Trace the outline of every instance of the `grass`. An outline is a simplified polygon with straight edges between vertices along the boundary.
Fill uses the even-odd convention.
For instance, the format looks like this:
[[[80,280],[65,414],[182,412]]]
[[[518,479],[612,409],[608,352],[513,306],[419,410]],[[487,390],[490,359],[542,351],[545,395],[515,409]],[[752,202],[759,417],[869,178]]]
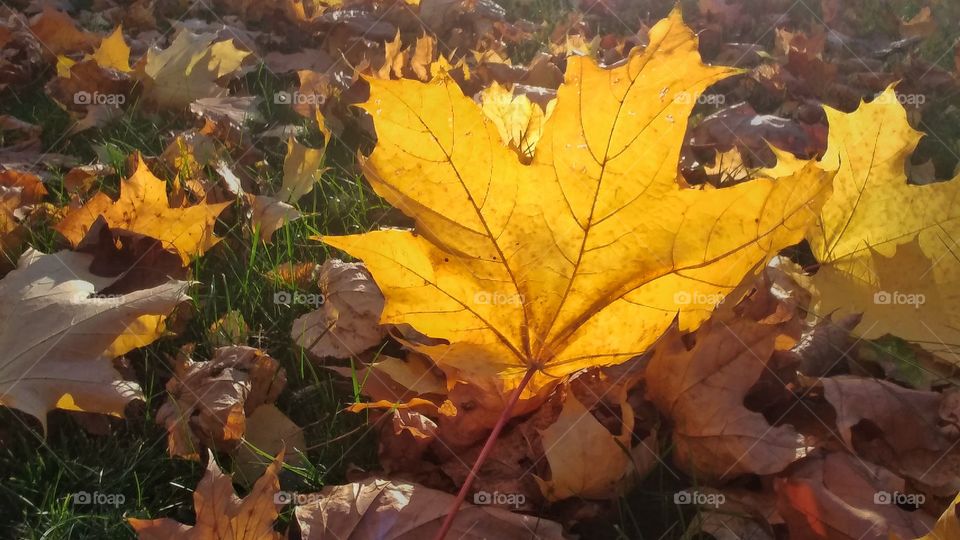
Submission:
[[[282,472],[283,489],[308,492],[330,482],[341,483],[348,466],[375,466],[375,445],[365,428],[365,417],[342,411],[353,399],[352,384],[309,360],[289,336],[292,321],[311,307],[289,306],[273,303],[273,294],[283,287],[265,275],[282,262],[323,261],[332,255],[318,242],[308,240],[308,236],[362,231],[374,226],[384,207],[352,165],[353,155],[336,143],[328,151],[328,168],[310,194],[299,202],[304,217],[277,232],[268,246],[238,218],[243,209],[239,204],[227,210],[216,230],[222,241],[191,267],[194,311],[183,331],[128,355],[146,396],[146,404],[131,406],[126,419],[110,421],[109,435],[90,435],[79,416],[57,410],[49,415],[49,437],[43,438],[37,420],[8,409],[0,409],[0,537],[39,539],[117,539],[134,537],[125,518],[170,517],[189,524],[194,521],[192,491],[203,472],[199,463],[168,457],[165,428],[156,424],[154,412],[166,398],[164,386],[171,373],[171,359],[182,344],[197,343],[194,359],[208,359],[213,351],[206,339],[209,327],[229,310],[240,310],[250,328],[251,343],[272,355],[285,368],[289,382],[277,405],[304,429],[309,446],[303,467]],[[46,151],[61,152],[91,161],[99,155],[123,172],[126,156],[135,151],[158,156],[169,141],[172,130],[190,127],[180,118],[147,114],[134,104],[121,120],[104,130],[90,131],[79,137],[58,138],[70,124],[67,115],[38,88],[34,92],[5,93],[1,112],[44,126],[43,141]],[[30,245],[47,253],[66,247],[47,222],[31,230]],[[284,141],[260,141],[269,164],[267,184],[279,185]],[[124,504],[74,504],[71,496],[80,492],[121,495]],[[279,82],[255,73],[250,90],[268,98]],[[61,207],[70,201],[59,177],[49,182],[52,202]],[[97,189],[116,195],[119,175],[106,178]],[[270,110],[273,118],[296,120],[293,112]],[[322,141],[318,133],[307,133],[302,143]],[[279,524],[284,527],[291,517],[289,509]],[[220,464],[229,472],[229,459]]]
[[[355,167],[355,145],[333,140],[327,151],[328,167],[311,194],[298,203],[304,217],[276,232],[272,244],[264,244],[239,216],[243,209],[239,203],[228,209],[216,230],[222,242],[191,266],[193,313],[182,331],[128,356],[146,397],[145,403],[130,407],[126,418],[109,421],[109,435],[89,434],[86,425],[103,421],[60,411],[51,412],[46,438],[34,418],[0,407],[0,538],[51,539],[128,539],[134,536],[125,519],[168,517],[187,524],[194,521],[192,490],[204,472],[199,463],[168,457],[165,430],[155,422],[154,412],[166,400],[165,385],[171,374],[171,359],[182,345],[196,343],[195,359],[208,359],[214,351],[207,339],[208,329],[229,310],[240,311],[250,329],[250,344],[266,351],[286,369],[288,384],[277,405],[304,429],[308,446],[303,467],[282,471],[282,489],[310,493],[327,484],[344,482],[349,467],[377,468],[376,442],[366,427],[366,417],[342,411],[355,398],[362,381],[346,380],[329,372],[293,344],[289,334],[293,320],[310,309],[306,306],[286,306],[275,303],[272,296],[283,287],[265,274],[283,262],[322,261],[335,255],[308,236],[360,232],[381,224],[397,224],[382,201],[373,194]],[[0,92],[0,112],[43,126],[43,149],[75,156],[86,162],[99,158],[123,172],[128,154],[160,155],[174,133],[192,126],[190,118],[152,113],[134,102],[121,119],[108,127],[73,137],[62,137],[72,121],[43,91],[43,78],[25,88]],[[615,520],[605,516],[579,526],[588,538],[633,539],[680,538],[695,516],[693,505],[674,505],[673,493],[695,483],[660,465],[631,492],[615,501]],[[273,104],[272,94],[293,84],[260,69],[240,80],[244,92],[262,97],[261,113],[273,123],[299,125],[307,131],[299,138],[305,144],[318,147],[323,139],[316,127],[287,108]],[[574,0],[507,0],[504,4],[511,19],[520,17],[548,23],[538,28],[535,43],[546,43],[551,26],[575,11]],[[269,166],[258,169],[265,186],[278,186],[285,141],[270,139],[255,142]],[[64,248],[64,243],[46,222],[31,229],[30,245],[46,253]],[[123,495],[123,504],[74,504],[70,498],[80,492]],[[938,117],[932,131],[943,130],[945,140],[960,140],[956,110]],[[62,207],[71,201],[59,177],[49,182],[51,204]],[[511,50],[511,57],[521,63],[543,49],[525,44]],[[597,31],[625,32],[619,20],[591,21]],[[95,189],[116,195],[120,176],[105,177]],[[664,13],[674,1],[656,0],[651,3]],[[289,506],[278,526],[284,530],[292,518]],[[695,0],[683,0],[684,8],[697,9]],[[222,459],[221,468],[230,472],[229,459]],[[252,126],[254,134],[265,126]]]

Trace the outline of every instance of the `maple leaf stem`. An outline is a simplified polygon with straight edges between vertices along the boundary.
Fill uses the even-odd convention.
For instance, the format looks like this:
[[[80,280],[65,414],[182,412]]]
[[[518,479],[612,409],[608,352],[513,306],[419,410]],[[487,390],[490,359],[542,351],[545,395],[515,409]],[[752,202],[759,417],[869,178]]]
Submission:
[[[452,526],[458,511],[470,490],[474,481],[478,475],[480,469],[493,449],[501,432],[510,418],[511,414],[523,391],[539,368],[535,366],[529,368],[515,390],[514,390],[487,439],[468,475],[448,510],[447,514],[441,527],[435,536],[433,540],[444,540],[447,534]]]

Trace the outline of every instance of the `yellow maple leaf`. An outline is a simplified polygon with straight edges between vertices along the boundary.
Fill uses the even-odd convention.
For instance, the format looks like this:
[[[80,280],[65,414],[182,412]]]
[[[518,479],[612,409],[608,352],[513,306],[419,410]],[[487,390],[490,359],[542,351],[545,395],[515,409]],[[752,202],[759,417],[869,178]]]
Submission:
[[[838,169],[832,195],[824,205],[816,224],[808,236],[813,252],[821,266],[808,283],[817,292],[815,309],[818,314],[864,312],[864,317],[858,329],[865,338],[875,338],[889,333],[924,345],[933,350],[956,348],[960,341],[960,250],[960,179],[925,185],[908,185],[905,169],[906,162],[922,135],[908,124],[905,110],[891,87],[870,103],[863,103],[853,114],[826,108],[830,128],[827,151],[822,161],[827,169]]]
[[[227,95],[227,89],[216,84],[216,80],[236,71],[250,53],[236,48],[231,40],[213,42],[214,37],[207,35],[199,35],[182,29],[167,49],[161,51],[151,50],[147,53],[141,76],[143,80],[147,97],[161,107],[186,107],[195,100],[202,98],[221,97]]]
[[[135,173],[121,183],[120,198],[115,202],[102,191],[92,198],[82,207],[73,209],[54,227],[75,246],[80,242],[99,215],[103,215],[109,226],[114,229],[124,229],[160,240],[166,248],[176,250],[186,265],[193,256],[201,255],[220,241],[212,232],[217,216],[231,203],[227,202],[212,204],[202,203],[184,208],[170,207],[165,183],[153,175],[140,156]]]
[[[494,82],[491,86],[483,90],[481,94],[483,112],[496,126],[504,143],[512,146],[520,151],[524,156],[532,157],[537,143],[542,135],[544,126],[551,113],[556,102],[551,99],[545,110],[533,102],[525,95],[517,95]]]
[[[529,166],[501,142],[498,130],[447,74],[440,72],[427,84],[408,80],[370,80],[370,98],[363,106],[374,119],[378,142],[364,169],[377,193],[415,219],[417,231],[386,230],[322,240],[363,260],[387,298],[381,323],[409,324],[426,335],[447,341],[441,345],[409,344],[470,381],[497,377],[506,391],[528,382],[527,392],[536,392],[585,367],[622,362],[648,349],[679,315],[682,329],[694,328],[708,316],[719,299],[780,249],[800,240],[827,192],[831,175],[812,162],[792,176],[776,180],[761,178],[725,189],[703,190],[683,186],[676,167],[694,96],[736,69],[703,65],[695,37],[676,11],[650,31],[650,45],[617,68],[604,69],[588,58],[571,57],[555,108]]]
[[[97,48],[89,57],[97,62],[101,67],[114,69],[123,72],[130,72],[131,68],[129,63],[130,53],[130,48],[126,43],[123,36],[122,25],[118,25],[116,29],[108,36],[102,40],[100,44]]]

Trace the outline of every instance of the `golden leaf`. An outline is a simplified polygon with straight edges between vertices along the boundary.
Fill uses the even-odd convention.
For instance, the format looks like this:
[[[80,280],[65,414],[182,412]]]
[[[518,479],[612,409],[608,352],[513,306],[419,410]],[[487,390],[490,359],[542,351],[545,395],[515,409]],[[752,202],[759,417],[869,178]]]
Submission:
[[[679,314],[681,329],[693,329],[709,315],[718,299],[780,249],[799,241],[828,190],[830,175],[811,162],[794,175],[776,180],[761,178],[723,190],[704,190],[687,188],[677,176],[677,161],[695,95],[737,70],[702,65],[696,39],[677,11],[650,30],[650,45],[617,68],[603,69],[588,58],[571,57],[555,108],[529,165],[522,165],[481,110],[442,70],[428,84],[407,80],[370,80],[371,96],[363,106],[374,119],[379,143],[365,164],[365,173],[377,193],[415,219],[418,231],[388,230],[322,240],[363,260],[387,298],[381,323],[407,324],[447,345],[409,344],[444,366],[456,368],[469,380],[499,377],[505,391],[518,386],[529,370],[537,370],[527,390],[535,392],[584,367],[620,363],[648,349]]]
[[[231,39],[214,43],[212,36],[194,34],[186,30],[181,30],[168,48],[161,51],[150,50],[147,54],[143,72],[147,97],[162,107],[187,107],[195,100],[202,98],[221,97],[227,95],[227,89],[216,84],[216,80],[236,71],[244,60],[250,53],[236,48]]]
[[[80,242],[99,215],[103,215],[111,228],[127,230],[155,238],[163,242],[164,247],[176,250],[186,264],[193,256],[201,255],[220,241],[213,233],[213,226],[217,217],[230,203],[207,204],[203,203],[183,208],[170,207],[165,183],[152,174],[142,159],[138,156],[138,163],[134,174],[122,182],[119,201],[113,202],[109,196],[101,192],[89,200],[83,207],[72,210],[54,227],[75,246]]]
[[[807,237],[821,268],[808,282],[817,293],[816,312],[820,314],[861,312],[865,315],[857,330],[863,337],[874,338],[890,333],[933,350],[957,347],[960,342],[960,248],[960,179],[925,185],[907,185],[905,164],[922,135],[907,124],[906,113],[891,87],[870,103],[864,103],[852,114],[826,108],[830,129],[827,152],[823,159],[825,167],[838,170],[832,195],[824,205],[815,226]]]

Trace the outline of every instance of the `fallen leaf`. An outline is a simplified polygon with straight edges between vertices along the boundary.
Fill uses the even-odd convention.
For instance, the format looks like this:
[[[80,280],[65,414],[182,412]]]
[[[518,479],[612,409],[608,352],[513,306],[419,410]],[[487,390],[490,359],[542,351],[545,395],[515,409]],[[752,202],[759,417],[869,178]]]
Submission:
[[[916,540],[949,540],[955,538],[960,538],[960,495],[958,495],[947,507],[929,534],[928,534]]]
[[[100,67],[114,69],[121,72],[128,72],[132,71],[129,63],[130,53],[130,48],[125,41],[123,35],[122,25],[116,28],[111,34],[103,39],[98,47],[90,56]]]
[[[320,150],[309,148],[298,143],[292,137],[288,140],[287,153],[284,160],[282,184],[276,196],[286,202],[295,202],[305,195],[311,192],[318,179],[324,157],[324,150]]]
[[[917,14],[909,20],[900,22],[900,33],[903,38],[926,38],[937,32],[937,23],[933,16],[930,6],[923,6]]]
[[[345,263],[336,259],[325,261],[321,268],[319,281],[323,302],[319,309],[310,312],[293,321],[292,334],[295,342],[315,356],[321,357],[350,358],[382,342],[386,334],[378,322],[383,306],[383,297],[364,265],[357,263]]]
[[[230,477],[224,474],[215,461],[212,454],[208,452],[208,462],[205,474],[198,484],[193,495],[196,524],[192,526],[186,525],[169,518],[149,520],[128,518],[130,524],[137,533],[140,540],[168,540],[172,539],[195,540],[281,540],[281,534],[274,531],[274,524],[279,515],[278,511],[280,506],[275,500],[280,486],[277,475],[283,460],[282,451],[256,482],[246,497],[241,499],[236,495]]]
[[[483,112],[495,125],[504,143],[518,150],[522,156],[532,157],[537,143],[541,137],[546,121],[552,112],[555,101],[550,101],[546,110],[535,104],[524,94],[515,95],[495,82],[491,86],[483,90],[481,98]]]
[[[153,288],[113,296],[99,294],[120,278],[95,276],[88,269],[93,259],[92,255],[63,251],[47,255],[31,249],[22,256],[18,267],[0,281],[0,346],[4,360],[0,369],[0,404],[23,411],[39,419],[46,432],[46,414],[54,408],[122,416],[125,405],[133,399],[142,397],[138,384],[122,380],[106,352],[113,341],[128,331],[128,326],[144,314],[166,315],[179,303],[188,299],[185,282],[172,280]]]
[[[211,361],[197,362],[182,357],[175,366],[175,375],[167,383],[168,399],[157,413],[157,423],[165,426],[168,432],[168,447],[170,455],[199,460],[200,448],[204,446],[227,451],[235,449],[245,432],[247,416],[261,405],[272,403],[286,385],[286,374],[277,362],[258,349],[244,346],[231,346],[217,348]]]
[[[314,496],[317,500],[307,505],[296,506],[295,512],[304,540],[335,538],[342,540],[412,540],[432,537],[439,529],[454,496],[416,484],[377,478],[340,486],[328,486]],[[460,509],[449,533],[451,537],[466,540],[477,540],[517,538],[564,539],[561,525],[539,517],[513,513],[499,508],[465,504]]]
[[[647,368],[647,397],[673,421],[674,456],[677,463],[692,476],[702,479],[727,479],[743,474],[775,474],[805,455],[806,449],[802,435],[789,425],[771,426],[761,413],[749,410],[743,405],[744,398],[766,369],[783,329],[777,325],[767,325],[743,318],[730,320],[712,319],[697,330],[695,346],[688,350],[677,329],[672,329],[657,346]]]
[[[241,312],[237,310],[230,310],[212,324],[207,331],[207,341],[217,347],[224,347],[232,345],[242,345],[248,341],[250,333],[250,329],[245,320]],[[277,454],[272,452],[271,455]]]
[[[301,213],[295,208],[287,203],[270,196],[246,194],[246,199],[250,207],[250,216],[252,227],[259,232],[259,236],[265,243],[270,243],[275,232],[285,225],[301,217]]]
[[[587,498],[612,498],[618,496],[618,486],[634,467],[628,451],[632,429],[632,410],[629,423],[625,416],[623,433],[617,437],[612,434],[570,393],[563,401],[563,406],[557,421],[541,432],[545,456],[550,464],[551,478],[545,481],[538,478],[538,482],[548,500],[555,501],[575,496]]]
[[[604,70],[588,58],[569,57],[565,84],[559,88],[557,104],[530,165],[524,165],[500,140],[499,132],[447,73],[438,72],[428,84],[406,80],[370,80],[370,98],[363,106],[376,124],[378,142],[364,169],[377,194],[415,219],[418,231],[387,230],[352,236],[323,237],[323,241],[364,261],[388,300],[380,322],[408,325],[431,337],[448,341],[449,345],[410,345],[441,364],[459,370],[465,380],[499,376],[507,393],[534,369],[527,393],[538,393],[565,376],[590,366],[620,363],[645,351],[670,325],[678,313],[683,330],[694,328],[711,313],[716,297],[733,289],[742,278],[781,248],[798,241],[830,179],[813,163],[792,178],[760,179],[721,190],[692,190],[678,184],[676,165],[694,98],[708,86],[736,71],[701,64],[695,38],[676,12],[650,30],[650,46],[619,67]],[[678,290],[689,294],[690,302],[676,296]],[[589,95],[589,111],[582,105]]]
[[[283,452],[285,465],[298,466],[303,465],[302,452],[306,452],[307,448],[302,428],[298,426],[273,404],[265,404],[256,408],[246,419],[246,426],[242,444],[232,453],[234,472],[243,485],[250,486],[260,477],[271,464],[271,459],[265,458],[264,454],[275,456]]]
[[[825,398],[836,411],[836,423],[840,436],[849,448],[854,449],[866,459],[914,481],[937,496],[944,496],[956,493],[960,488],[960,450],[955,450],[958,440],[958,433],[948,434],[940,426],[945,422],[940,415],[942,397],[940,393],[907,389],[882,380],[848,376],[821,379]],[[868,436],[858,436],[857,427],[863,421],[872,425]]]
[[[98,216],[103,215],[112,229],[124,229],[161,240],[165,247],[175,248],[186,265],[194,256],[201,255],[220,241],[212,232],[217,216],[231,203],[227,202],[214,204],[201,203],[183,208],[170,207],[166,191],[166,184],[151,173],[141,156],[137,156],[137,170],[122,182],[119,200],[113,202],[106,193],[99,192],[81,208],[72,209],[54,228],[75,245],[82,239]]]
[[[934,519],[921,510],[909,512],[891,503],[893,494],[909,495],[903,480],[883,468],[857,460],[848,454],[829,453],[809,457],[795,467],[790,476],[775,480],[778,510],[785,521],[791,538],[841,540],[888,540],[893,534],[905,538],[915,538],[928,532],[934,524]]]
[[[143,69],[146,96],[158,106],[172,108],[187,108],[195,99],[223,97],[228,93],[226,89],[216,84],[217,80],[238,70],[242,62],[250,53],[236,48],[230,40],[214,42],[215,35],[207,34],[195,34],[182,28],[177,34],[168,48],[161,51],[152,50],[148,51]]]
[[[828,150],[822,161],[827,168],[838,169],[833,194],[822,208],[816,224],[807,235],[820,267],[814,277],[800,281],[816,292],[815,314],[863,312],[863,320],[858,327],[858,335],[870,339],[892,334],[920,344],[935,352],[960,342],[960,261],[956,256],[960,228],[960,179],[925,185],[906,184],[905,163],[922,136],[910,126],[892,87],[871,102],[862,104],[853,114],[826,107],[830,128]]]
[[[90,49],[97,41],[97,35],[78,28],[76,22],[68,15],[47,5],[42,12],[30,20],[30,31],[41,43],[44,49],[44,54],[51,56],[82,51]]]

